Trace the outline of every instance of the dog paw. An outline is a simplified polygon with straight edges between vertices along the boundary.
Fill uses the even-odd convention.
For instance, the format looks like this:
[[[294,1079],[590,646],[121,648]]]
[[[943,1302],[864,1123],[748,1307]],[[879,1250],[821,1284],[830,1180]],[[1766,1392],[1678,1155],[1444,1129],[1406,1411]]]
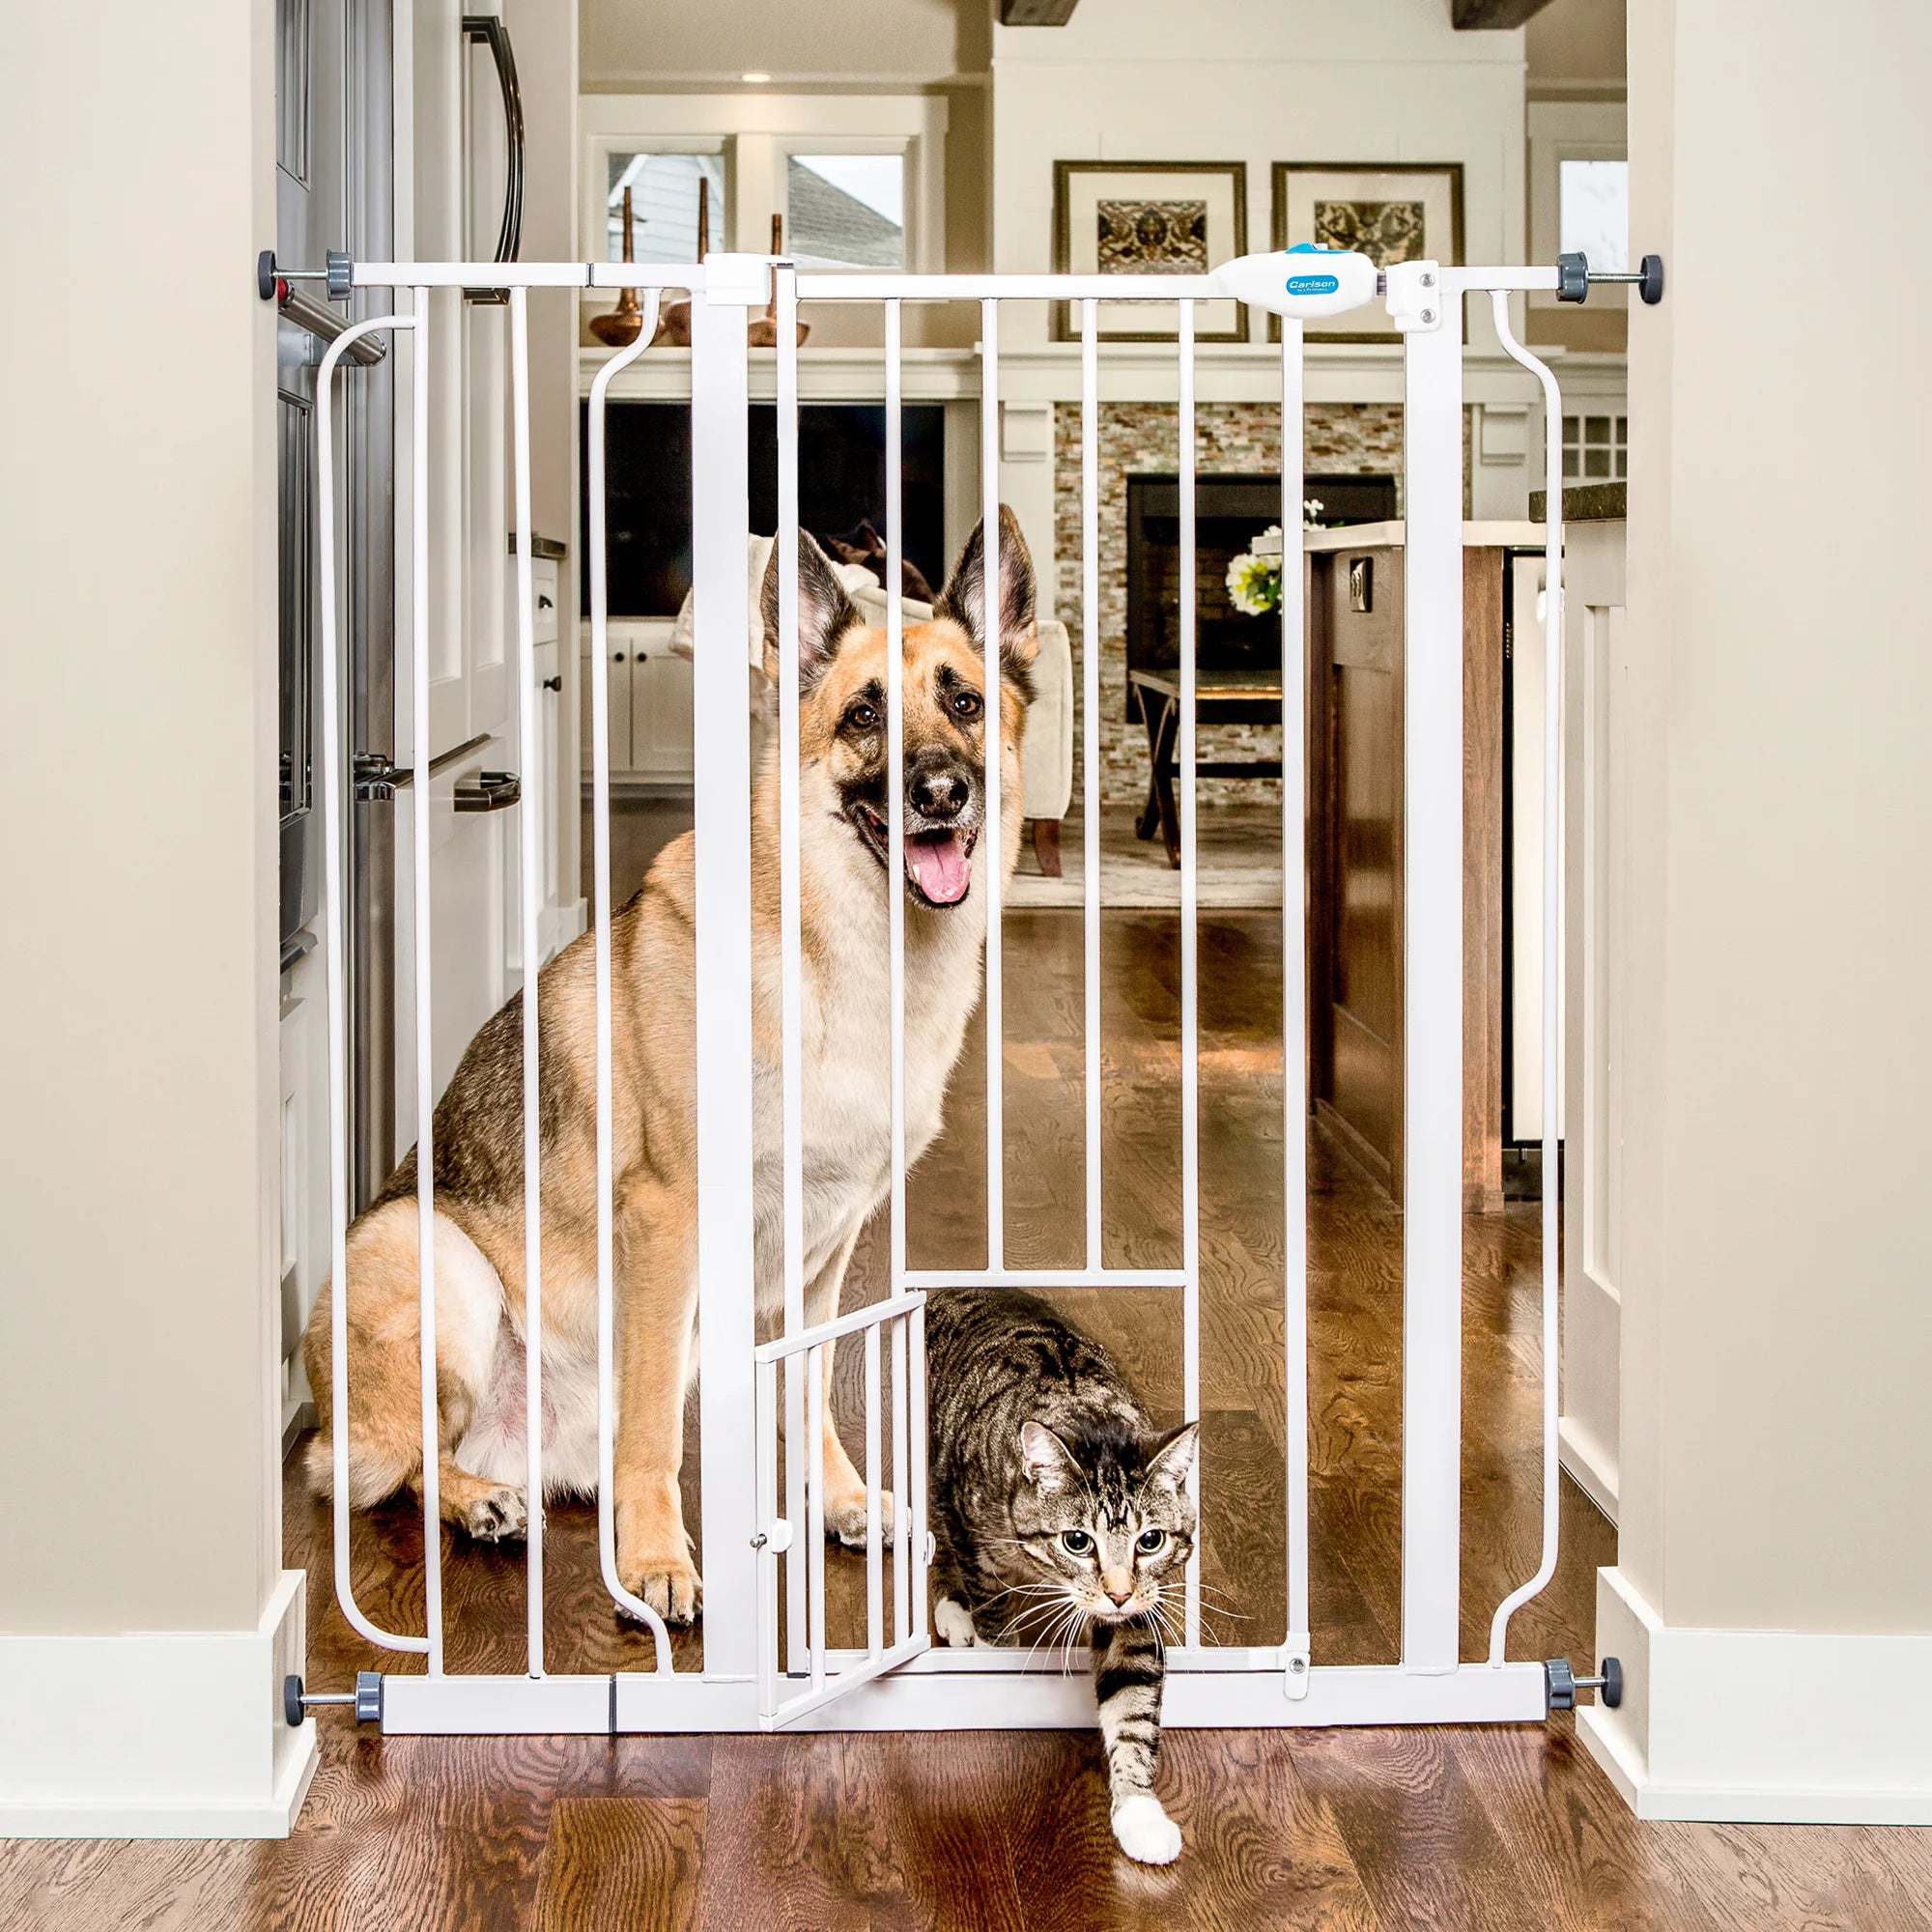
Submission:
[[[463,1529],[474,1541],[491,1544],[526,1537],[527,1531],[527,1508],[525,1489],[499,1485],[463,1505],[461,1520]]]
[[[1149,1793],[1129,1797],[1112,1814],[1112,1827],[1119,1846],[1131,1859],[1144,1864],[1169,1864],[1178,1858],[1182,1844],[1180,1830],[1166,1813],[1158,1799]]]
[[[629,1570],[620,1570],[619,1580],[630,1593],[639,1599],[670,1626],[688,1626],[696,1620],[701,1606],[702,1587],[698,1572],[686,1555],[669,1554],[648,1559]],[[638,1622],[635,1613],[619,1605],[620,1612]]]
[[[949,1597],[940,1599],[933,1608],[933,1627],[936,1634],[951,1647],[974,1647],[979,1641],[971,1613],[955,1600]]]
[[[853,1493],[828,1497],[825,1518],[826,1534],[847,1548],[863,1551],[867,1547],[867,1501],[862,1489]],[[893,1535],[895,1504],[891,1492],[882,1491],[880,1497],[881,1545],[890,1548]]]

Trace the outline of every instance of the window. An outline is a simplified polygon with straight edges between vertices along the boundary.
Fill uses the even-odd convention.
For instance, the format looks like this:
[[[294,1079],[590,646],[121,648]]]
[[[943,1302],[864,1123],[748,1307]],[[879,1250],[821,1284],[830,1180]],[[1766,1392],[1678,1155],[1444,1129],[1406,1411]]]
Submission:
[[[884,268],[897,270],[906,267],[905,203],[906,162],[904,153],[845,154],[791,154],[786,162],[786,240],[791,257],[805,269]]]
[[[1564,252],[1583,252],[1593,270],[1625,273],[1629,267],[1629,223],[1628,162],[1624,160],[1565,158],[1559,162],[1559,247]]]
[[[722,154],[633,152],[607,150],[606,260],[623,260],[623,196],[628,187],[633,199],[634,260],[644,263],[691,263],[697,259],[700,183],[706,185],[709,246],[724,247],[724,158]]]
[[[1563,422],[1563,476],[1566,481],[1597,482],[1628,479],[1628,419],[1625,414],[1564,415]]]

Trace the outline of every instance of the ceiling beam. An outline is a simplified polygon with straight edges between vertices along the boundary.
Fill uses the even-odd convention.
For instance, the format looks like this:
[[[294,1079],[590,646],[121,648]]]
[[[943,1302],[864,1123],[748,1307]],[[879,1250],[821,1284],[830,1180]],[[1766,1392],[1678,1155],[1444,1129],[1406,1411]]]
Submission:
[[[1548,4],[1548,0],[1452,0],[1453,27],[1458,30],[1506,30],[1520,27]]]
[[[1002,25],[1009,27],[1060,27],[1066,24],[1074,12],[1077,0],[1000,0],[999,17]]]

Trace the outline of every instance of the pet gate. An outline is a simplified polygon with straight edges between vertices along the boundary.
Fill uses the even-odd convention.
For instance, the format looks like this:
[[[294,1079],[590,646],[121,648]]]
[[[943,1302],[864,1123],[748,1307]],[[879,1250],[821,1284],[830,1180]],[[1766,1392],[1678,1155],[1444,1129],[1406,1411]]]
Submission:
[[[799,275],[787,262],[714,254],[703,267],[651,267],[642,328],[598,374],[588,404],[589,501],[601,507],[612,380],[644,350],[667,287],[690,291],[696,765],[696,1147],[704,1663],[676,1670],[657,1616],[616,1580],[613,1505],[611,810],[605,518],[591,516],[601,1571],[611,1599],[652,1630],[655,1668],[592,1676],[545,1667],[543,1519],[533,1508],[527,1533],[527,1664],[524,1675],[445,1671],[438,1531],[430,1062],[431,956],[427,810],[414,812],[414,958],[422,1378],[425,1634],[379,1629],[357,1605],[350,1583],[345,1294],[334,1294],[334,1583],[343,1614],[370,1644],[425,1655],[426,1671],[365,1677],[355,1697],[392,1732],[603,1732],[1083,1724],[1094,1720],[1086,1679],[1050,1661],[998,1648],[951,1652],[928,1638],[922,1308],[927,1291],[981,1286],[1174,1291],[1180,1312],[1185,1412],[1200,1413],[1202,1266],[1196,949],[1195,357],[1196,304],[1234,296],[1281,315],[1282,526],[1300,526],[1304,322],[1385,298],[1405,348],[1406,603],[1406,1158],[1403,1166],[1401,1662],[1389,1666],[1326,1664],[1309,1622],[1302,607],[1291,567],[1283,599],[1286,1642],[1258,1648],[1203,1642],[1199,1548],[1185,1578],[1184,1640],[1169,1649],[1168,1725],[1263,1725],[1540,1719],[1547,1711],[1546,1666],[1505,1660],[1510,1615],[1550,1579],[1556,1549],[1556,1254],[1555,1186],[1543,1206],[1543,1558],[1495,1610],[1486,1662],[1459,1661],[1459,1529],[1463,1416],[1463,324],[1465,294],[1488,294],[1500,341],[1540,381],[1548,406],[1547,634],[1551,667],[1561,635],[1560,408],[1548,370],[1515,342],[1508,297],[1559,286],[1559,270],[1392,268],[1383,278],[1360,256],[1245,257],[1210,277]],[[889,597],[891,1278],[885,1299],[806,1326],[802,1171],[798,623],[798,303],[860,303],[883,311],[889,585],[901,554],[902,314],[907,303],[979,302],[984,511],[997,530],[1001,304],[1057,301],[1078,319],[1081,374],[1085,1146],[1084,1265],[1043,1270],[1009,1264],[1005,1240],[1001,991],[1004,989],[998,867],[986,867],[986,1266],[915,1270],[906,1264],[900,612]],[[1101,301],[1172,303],[1178,315],[1180,554],[1179,870],[1180,1266],[1126,1269],[1102,1264],[1097,313]],[[782,1326],[759,1343],[753,1281],[751,774],[746,724],[749,319],[775,300],[781,655]],[[359,336],[408,335],[413,371],[411,466],[413,554],[429,554],[429,317],[469,287],[507,291],[522,727],[534,739],[527,348],[528,294],[639,281],[631,264],[331,264],[330,288],[394,290],[398,312],[354,324],[329,348],[320,373],[327,398],[337,365]],[[826,1354],[838,1342],[865,1351],[864,1645],[835,1648],[827,1636],[828,1554],[821,1517]],[[343,1281],[347,1208],[339,634],[331,568],[321,569],[334,1280]],[[523,1004],[526,1332],[540,1327],[536,1001]],[[1558,677],[1545,678],[1546,957],[1555,958]],[[412,571],[413,753],[428,768],[430,572]],[[523,807],[523,957],[537,957],[537,813]],[[1554,975],[1544,982],[1545,1176],[1554,1176]],[[330,410],[319,410],[319,543],[333,558]],[[542,1492],[540,1351],[527,1350],[527,1478]],[[1000,851],[999,704],[987,704],[987,846]],[[998,543],[986,545],[986,637],[997,636]],[[1212,1488],[1212,1453],[1203,1453],[1196,1485]]]

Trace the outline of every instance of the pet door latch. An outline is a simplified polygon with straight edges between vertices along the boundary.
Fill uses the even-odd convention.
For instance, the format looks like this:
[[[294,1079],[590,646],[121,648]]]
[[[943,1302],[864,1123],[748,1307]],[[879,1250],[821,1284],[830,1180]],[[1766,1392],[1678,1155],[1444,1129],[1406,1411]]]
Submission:
[[[1548,1710],[1574,1710],[1577,1690],[1595,1690],[1598,1694],[1598,1702],[1613,1710],[1621,1704],[1623,1676],[1620,1661],[1614,1656],[1602,1659],[1596,1676],[1576,1678],[1567,1658],[1550,1659],[1545,1665]]]
[[[1305,1632],[1291,1633],[1284,1647],[1284,1693],[1290,1700],[1300,1701],[1308,1696],[1312,1674],[1310,1635]]]
[[[790,1548],[793,1540],[792,1524],[783,1518],[776,1518],[765,1529],[761,1530],[751,1539],[752,1547],[756,1550],[773,1555],[784,1554]]]
[[[302,1676],[297,1673],[286,1675],[283,1686],[284,1717],[290,1727],[299,1727],[310,1710],[327,1706],[352,1706],[356,1723],[382,1722],[384,1704],[384,1679],[378,1671],[357,1672],[355,1690],[332,1693],[306,1693]]]

